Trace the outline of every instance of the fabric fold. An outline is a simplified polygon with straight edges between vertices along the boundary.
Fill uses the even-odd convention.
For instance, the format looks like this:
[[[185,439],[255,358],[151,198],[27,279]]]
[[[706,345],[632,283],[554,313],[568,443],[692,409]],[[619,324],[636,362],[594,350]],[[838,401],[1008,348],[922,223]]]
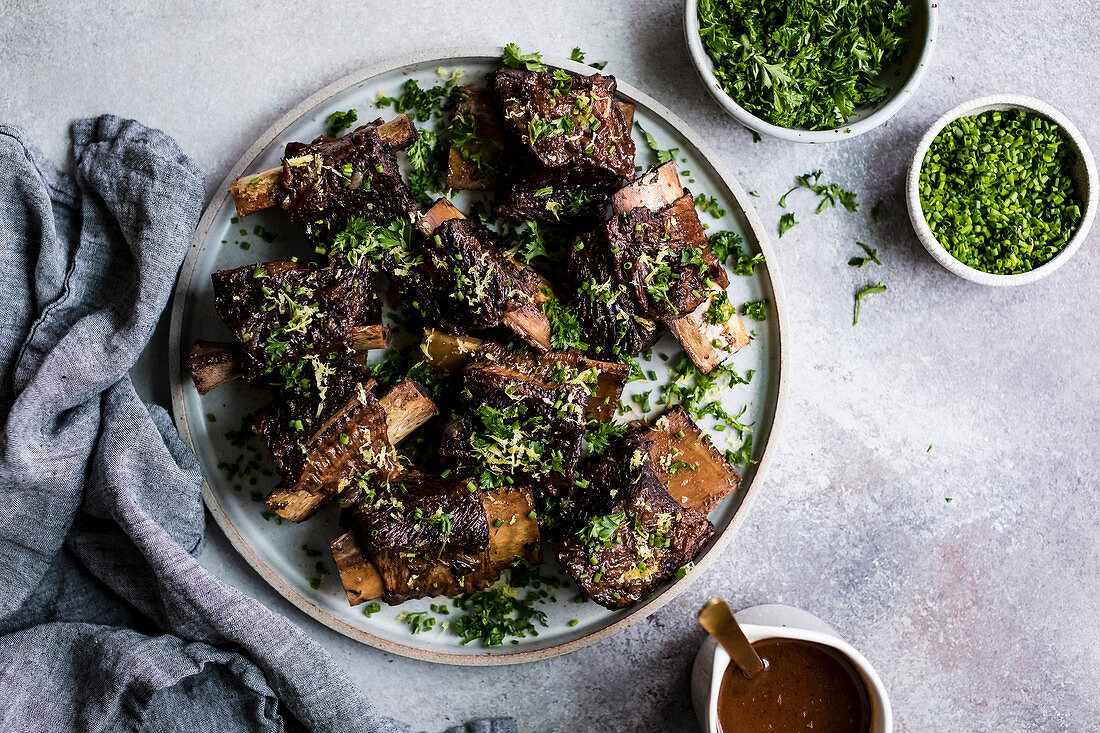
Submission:
[[[25,731],[202,730],[237,731],[407,731],[407,727],[383,717],[317,643],[286,619],[210,575],[196,560],[204,532],[200,469],[163,408],[141,402],[127,374],[157,325],[194,232],[204,197],[203,176],[169,136],[130,120],[105,116],[73,123],[75,169],[71,176],[58,173],[13,128],[0,125],[0,278],[6,311],[0,327],[0,729]],[[511,720],[478,721],[452,731],[510,733],[516,729]]]

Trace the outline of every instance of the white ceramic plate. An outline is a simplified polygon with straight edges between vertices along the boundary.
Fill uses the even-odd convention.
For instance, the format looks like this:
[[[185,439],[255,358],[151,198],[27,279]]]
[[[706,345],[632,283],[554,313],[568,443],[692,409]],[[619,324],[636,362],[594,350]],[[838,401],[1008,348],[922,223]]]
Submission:
[[[210,275],[215,271],[254,262],[308,255],[300,233],[276,208],[237,221],[227,186],[238,176],[277,165],[286,142],[309,141],[321,133],[329,113],[356,107],[361,121],[394,114],[374,107],[377,94],[396,95],[407,78],[419,79],[423,88],[441,83],[439,73],[464,72],[463,83],[476,82],[499,65],[501,48],[445,50],[363,70],[329,85],[293,109],[262,136],[235,165],[204,214],[178,282],[172,314],[171,354],[174,412],[179,431],[192,446],[205,472],[204,498],[211,513],[244,558],[279,592],[317,620],[357,640],[398,654],[452,664],[504,664],[535,660],[575,650],[612,634],[656,611],[705,570],[733,536],[773,452],[771,445],[783,404],[781,333],[784,329],[783,299],[766,236],[744,190],[717,166],[712,153],[677,117],[651,98],[619,80],[619,96],[636,104],[636,118],[663,148],[677,147],[684,181],[692,192],[716,196],[727,213],[721,220],[700,214],[712,231],[731,229],[741,233],[750,252],[763,252],[769,264],[757,267],[754,277],[733,277],[728,296],[733,304],[765,298],[770,302],[767,322],[746,321],[757,337],[730,361],[741,372],[755,370],[751,383],[723,393],[723,404],[734,413],[746,407],[742,420],[752,424],[757,465],[744,470],[744,482],[710,515],[717,532],[686,578],[662,588],[650,601],[614,613],[591,603],[575,603],[576,586],[556,592],[556,601],[541,604],[550,624],[537,635],[489,649],[475,642],[463,647],[456,633],[438,629],[415,635],[397,617],[401,612],[426,610],[435,600],[412,601],[366,618],[361,607],[349,608],[326,545],[339,533],[336,509],[331,507],[299,525],[265,518],[260,500],[277,482],[271,465],[254,437],[244,462],[256,456],[252,471],[242,475],[233,468],[242,454],[227,437],[262,400],[260,392],[230,383],[200,397],[186,371],[185,356],[194,339],[229,340],[227,331],[214,313]],[[667,379],[667,367],[658,354],[676,355],[679,346],[667,335],[654,350],[652,362],[643,367],[657,371],[658,382],[630,384],[627,394],[655,390]],[[591,68],[567,60],[545,59],[548,64],[581,73],[591,73]],[[636,129],[639,166],[656,162]],[[712,433],[719,448],[739,446],[736,434]],[[278,236],[271,244],[255,234],[257,225]],[[460,207],[469,202],[465,194],[454,197]],[[306,553],[303,544],[321,555]]]

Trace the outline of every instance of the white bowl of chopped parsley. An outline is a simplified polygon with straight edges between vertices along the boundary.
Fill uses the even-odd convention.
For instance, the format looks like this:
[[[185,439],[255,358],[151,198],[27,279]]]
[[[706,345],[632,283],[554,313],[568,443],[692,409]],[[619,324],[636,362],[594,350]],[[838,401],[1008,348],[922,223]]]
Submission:
[[[769,0],[685,0],[685,36],[695,66],[707,90],[732,117],[754,132],[793,142],[813,143],[845,140],[879,126],[895,115],[914,93],[930,62],[937,25],[937,3],[932,0],[789,0],[780,3]]]
[[[1096,212],[1097,176],[1094,158],[1081,132],[1062,114],[1043,102],[1016,94],[981,97],[952,109],[933,124],[916,148],[906,180],[906,197],[910,218],[919,240],[937,262],[960,277],[990,286],[1011,286],[1031,283],[1052,273],[1072,257],[1087,236]]]

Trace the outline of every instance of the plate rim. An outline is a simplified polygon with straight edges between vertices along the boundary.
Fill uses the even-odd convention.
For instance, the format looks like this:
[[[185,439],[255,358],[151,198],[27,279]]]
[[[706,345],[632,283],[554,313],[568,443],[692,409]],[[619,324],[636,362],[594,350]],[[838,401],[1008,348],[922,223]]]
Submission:
[[[773,250],[762,223],[746,192],[699,134],[663,104],[616,76],[619,94],[659,115],[699,151],[734,197],[756,239],[768,271],[776,317],[777,382],[776,399],[768,439],[743,500],[708,552],[697,562],[694,569],[649,602],[611,624],[579,638],[540,649],[499,654],[490,649],[480,654],[456,654],[418,648],[383,638],[345,622],[313,603],[268,566],[232,523],[203,474],[203,502],[236,551],[279,594],[309,616],[342,635],[387,652],[424,661],[460,666],[502,666],[537,661],[571,653],[610,637],[648,617],[673,600],[704,573],[731,542],[759,492],[759,485],[774,457],[785,408],[788,385],[786,376],[784,338],[788,328],[783,289]],[[331,82],[298,103],[262,132],[230,169],[203,212],[174,289],[169,334],[169,372],[174,423],[187,446],[195,453],[184,397],[187,384],[182,357],[181,333],[188,295],[202,247],[218,212],[228,203],[230,186],[278,135],[317,106],[337,94],[380,75],[415,65],[438,63],[441,67],[460,59],[502,57],[503,46],[446,47],[402,55],[362,67]],[[579,73],[591,72],[591,67],[568,59],[544,55],[542,60],[549,65]]]

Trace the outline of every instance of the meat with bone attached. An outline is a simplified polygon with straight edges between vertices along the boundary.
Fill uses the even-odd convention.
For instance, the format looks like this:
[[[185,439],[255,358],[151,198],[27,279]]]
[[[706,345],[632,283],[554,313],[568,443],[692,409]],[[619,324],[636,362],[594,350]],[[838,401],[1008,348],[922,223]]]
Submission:
[[[282,475],[282,482],[264,499],[267,506],[283,518],[297,522],[308,518],[328,499],[339,495],[342,502],[355,502],[369,487],[369,482],[395,474],[400,469],[394,445],[436,414],[436,405],[422,387],[413,380],[405,378],[378,401],[370,391],[370,382],[360,385],[330,412],[326,411],[307,428],[303,422],[291,422],[289,431],[285,426],[283,408],[277,405],[272,413],[264,413],[255,428],[268,439]]]
[[[514,220],[534,219],[549,222],[582,222],[601,218],[611,192],[625,179],[634,175],[634,145],[624,112],[615,99],[615,78],[600,75],[580,76],[562,70],[538,72],[501,68],[491,79],[507,144],[515,153],[512,166],[505,172],[495,207],[498,216]]]
[[[576,288],[570,306],[579,319],[591,353],[609,357],[621,353],[634,354],[657,338],[657,324],[680,320],[707,302],[713,292],[726,288],[728,276],[711,251],[690,192],[680,186],[674,165],[670,163],[646,174],[613,196],[614,216],[578,241],[567,266]]]
[[[695,558],[713,533],[713,527],[703,513],[682,506],[671,497],[657,476],[649,452],[649,442],[640,428],[622,437],[601,456],[590,456],[578,471],[579,477],[565,504],[567,514],[566,533],[555,544],[560,563],[586,594],[599,604],[612,609],[623,608],[643,598],[675,575],[677,571]]]
[[[476,476],[483,487],[515,482],[532,487],[537,497],[560,493],[560,486],[570,483],[579,458],[587,408],[595,382],[595,375],[564,367],[553,374],[504,355],[500,360],[478,359],[464,367],[459,378],[460,389],[452,418],[445,429],[438,455],[440,459]]]
[[[519,265],[507,256],[499,236],[479,222],[468,220],[447,199],[440,199],[417,223],[417,237],[413,247],[414,257],[403,267],[390,267],[390,274],[404,300],[431,325],[453,334],[459,334],[505,325],[539,349],[548,348],[549,324],[535,301],[541,282],[533,270]]]
[[[379,322],[380,310],[373,292],[373,275],[365,266],[316,268],[292,262],[269,262],[216,272],[212,277],[216,311],[232,332],[238,344],[240,369],[245,379],[252,381],[273,375],[287,365],[297,365],[304,360],[315,360],[328,353],[351,350],[356,326]]]
[[[412,598],[466,593],[490,586],[518,558],[537,560],[538,531],[536,523],[528,517],[531,505],[530,492],[515,486],[489,493],[470,491],[468,480],[425,475],[409,470],[378,484],[375,493],[344,512],[343,522],[350,527],[362,558],[336,558],[351,602],[357,602],[348,583],[348,559],[359,565],[359,574],[368,578],[373,574],[361,565],[367,561],[377,574],[381,587],[366,592],[362,580],[358,584],[358,596],[371,595],[393,604]]]
[[[280,203],[291,220],[306,223],[310,234],[321,240],[342,229],[346,221],[355,215],[383,225],[398,219],[407,220],[417,212],[416,201],[400,174],[393,145],[378,133],[379,120],[338,138],[320,138],[309,144],[291,143],[287,145],[283,162],[283,188],[285,193]]]
[[[498,362],[507,360],[511,366],[529,375],[544,378],[570,370],[580,373],[595,371],[595,387],[586,409],[587,416],[600,422],[610,421],[618,408],[621,395],[630,373],[629,364],[588,359],[575,351],[563,352],[553,351],[538,353],[528,350],[510,350],[502,344],[468,336],[454,336],[429,328],[424,330],[420,351],[427,363],[437,372],[452,373],[476,358],[483,361]]]

